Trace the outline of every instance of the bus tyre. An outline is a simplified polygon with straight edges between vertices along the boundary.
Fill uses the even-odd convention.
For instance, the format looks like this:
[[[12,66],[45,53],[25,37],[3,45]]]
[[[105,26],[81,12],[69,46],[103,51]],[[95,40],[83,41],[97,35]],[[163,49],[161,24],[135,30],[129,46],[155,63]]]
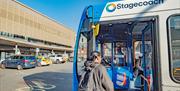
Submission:
[[[56,64],[59,64],[61,62],[58,60],[56,60]]]
[[[3,69],[7,68],[5,66],[5,64],[1,64],[1,68]]]
[[[22,70],[24,68],[20,65],[18,65],[17,68],[17,70]]]
[[[62,60],[64,61],[60,62],[64,64],[66,61]]]

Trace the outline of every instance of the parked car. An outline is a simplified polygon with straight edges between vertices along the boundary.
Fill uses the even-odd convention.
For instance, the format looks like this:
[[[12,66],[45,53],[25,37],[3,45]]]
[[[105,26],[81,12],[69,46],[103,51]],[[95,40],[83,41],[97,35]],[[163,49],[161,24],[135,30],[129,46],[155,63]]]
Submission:
[[[48,65],[52,64],[52,61],[47,57],[42,56],[38,56],[37,59],[37,66],[40,66],[38,67]]]
[[[73,62],[74,57],[69,57],[68,61],[71,62]]]
[[[49,57],[52,61],[52,62],[57,64],[65,62],[64,61],[62,55],[52,55]]]
[[[36,67],[36,60],[35,56],[27,55],[14,55],[16,56],[12,56],[7,58],[3,61],[2,60],[1,67],[2,68],[7,68],[5,67],[13,68],[17,68],[18,70],[22,70],[24,68],[32,68]]]
[[[2,61],[6,60],[5,59],[1,59],[0,62],[1,65]]]
[[[64,54],[62,55],[63,59],[63,62],[65,62],[69,61],[69,57],[68,54]]]

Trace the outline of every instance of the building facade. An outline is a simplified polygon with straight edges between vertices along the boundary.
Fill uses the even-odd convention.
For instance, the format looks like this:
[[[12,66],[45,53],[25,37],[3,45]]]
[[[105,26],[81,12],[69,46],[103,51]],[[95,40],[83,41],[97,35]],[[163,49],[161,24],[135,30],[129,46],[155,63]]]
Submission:
[[[72,52],[73,50],[75,39],[75,32],[68,28],[63,26],[63,25],[58,23],[54,20],[36,11],[29,7],[28,7],[21,3],[17,1],[13,0],[0,0],[0,48],[1,53],[2,51],[13,50],[12,48],[16,45],[16,46],[24,48],[29,48],[30,51],[34,48],[38,48],[46,50],[62,51]],[[9,46],[9,48],[5,47]]]

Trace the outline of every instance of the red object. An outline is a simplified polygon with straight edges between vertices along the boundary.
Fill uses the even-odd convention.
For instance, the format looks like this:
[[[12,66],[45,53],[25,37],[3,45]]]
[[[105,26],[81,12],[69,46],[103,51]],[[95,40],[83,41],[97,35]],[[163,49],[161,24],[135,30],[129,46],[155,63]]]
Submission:
[[[150,80],[151,80],[150,76],[151,75],[147,76],[148,83],[150,84]]]
[[[124,76],[123,85],[126,85],[127,81],[126,83],[126,73],[124,73]]]
[[[27,60],[23,60],[24,63],[30,62]]]

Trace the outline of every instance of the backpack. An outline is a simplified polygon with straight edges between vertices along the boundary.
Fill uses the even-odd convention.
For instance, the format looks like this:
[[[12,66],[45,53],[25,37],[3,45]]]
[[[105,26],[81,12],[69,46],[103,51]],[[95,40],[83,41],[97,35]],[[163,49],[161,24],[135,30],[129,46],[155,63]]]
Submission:
[[[96,67],[96,66],[91,70],[83,70],[83,71],[79,79],[78,91],[93,91],[94,87],[93,74],[94,70]]]

